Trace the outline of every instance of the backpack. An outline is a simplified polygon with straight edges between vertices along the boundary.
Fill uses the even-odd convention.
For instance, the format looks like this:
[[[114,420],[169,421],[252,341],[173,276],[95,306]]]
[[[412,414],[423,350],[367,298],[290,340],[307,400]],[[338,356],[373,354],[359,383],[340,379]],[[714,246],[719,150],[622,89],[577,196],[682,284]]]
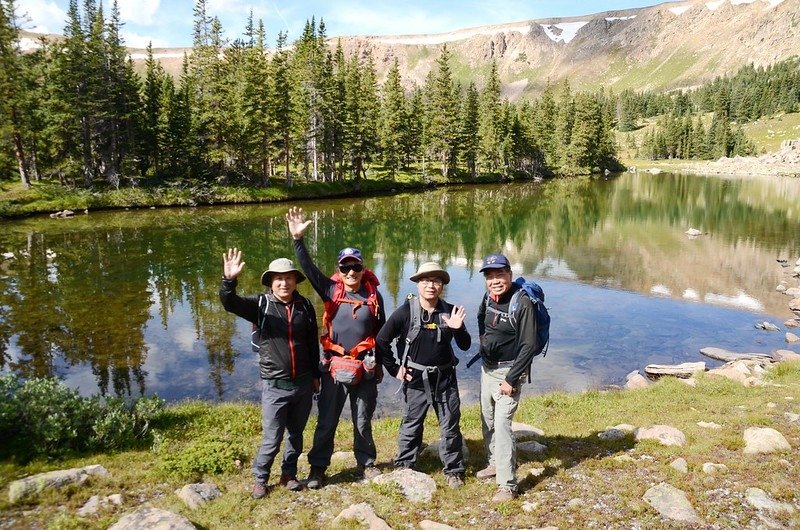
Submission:
[[[324,301],[323,326],[325,332],[320,339],[324,352],[329,352],[334,355],[356,358],[361,352],[375,349],[375,337],[377,333],[378,316],[380,309],[377,294],[377,287],[380,283],[377,277],[370,270],[366,269],[362,281],[367,293],[367,299],[363,302],[357,302],[346,298],[344,284],[338,274],[334,274],[331,278],[336,284],[330,300]],[[332,334],[332,321],[343,302],[352,306],[352,312],[355,319],[355,313],[363,304],[368,307],[373,317],[374,326],[372,332],[349,352],[345,352],[341,345],[334,343],[331,338]]]
[[[545,297],[543,290],[536,282],[526,280],[522,277],[518,277],[513,283],[520,287],[512,296],[509,305],[509,309],[508,313],[502,312],[488,305],[488,292],[484,296],[483,301],[479,310],[479,314],[485,314],[486,310],[503,316],[508,317],[513,329],[517,330],[517,323],[516,314],[519,303],[519,298],[524,294],[528,296],[533,304],[534,312],[537,324],[536,341],[536,348],[534,351],[534,357],[540,354],[546,356],[547,351],[549,344],[549,330],[551,318],[544,303]]]
[[[266,324],[269,307],[271,302],[266,293],[261,293],[258,298],[258,323],[252,323],[251,340],[251,344],[252,350],[256,353],[260,352],[260,337],[267,334]],[[310,303],[308,299],[301,296],[299,301],[294,303],[296,305],[301,304],[309,317],[309,322],[315,326],[317,321],[311,322],[310,316],[312,312],[309,307]]]

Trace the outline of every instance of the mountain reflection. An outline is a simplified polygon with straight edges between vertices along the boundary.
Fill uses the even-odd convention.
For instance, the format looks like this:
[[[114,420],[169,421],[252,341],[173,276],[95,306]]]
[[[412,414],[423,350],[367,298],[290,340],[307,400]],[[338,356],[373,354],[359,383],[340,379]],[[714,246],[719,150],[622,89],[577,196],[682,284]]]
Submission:
[[[596,370],[607,345],[632,337],[630,326],[650,326],[664,307],[674,308],[676,319],[658,323],[659,340],[680,339],[693,324],[687,318],[708,319],[722,326],[758,318],[741,312],[719,313],[709,304],[677,305],[673,301],[692,300],[711,304],[744,302],[781,322],[788,318],[787,299],[774,289],[783,276],[775,258],[796,260],[800,247],[800,179],[717,179],[692,176],[627,174],[615,179],[580,179],[432,191],[378,198],[307,201],[301,205],[315,221],[306,240],[322,269],[331,271],[340,247],[359,246],[379,275],[389,312],[414,288],[407,278],[420,262],[433,258],[447,264],[454,281],[444,295],[451,301],[467,305],[469,331],[476,335],[474,316],[484,285],[476,269],[482,255],[502,249],[513,261],[516,272],[553,282],[547,303],[565,309],[554,314],[554,329],[563,329],[553,340],[560,357],[545,364],[565,374],[542,376],[550,387],[569,388],[609,384],[645,361],[635,355],[611,371]],[[0,246],[13,256],[0,261],[0,369],[28,376],[58,376],[84,393],[123,397],[154,393],[171,400],[193,397],[218,400],[255,399],[258,369],[248,343],[249,328],[222,309],[217,296],[223,249],[235,246],[243,250],[247,265],[240,282],[241,293],[256,293],[261,270],[273,257],[293,255],[283,216],[288,205],[276,205],[92,213],[72,219],[33,219],[3,223]],[[766,346],[771,341],[744,327],[725,333],[744,348]],[[601,338],[584,331],[602,321],[605,335]],[[683,233],[691,226],[707,233],[692,241]],[[323,308],[306,282],[300,290]],[[613,322],[603,308],[614,302]],[[469,382],[474,375],[466,371],[460,378]]]

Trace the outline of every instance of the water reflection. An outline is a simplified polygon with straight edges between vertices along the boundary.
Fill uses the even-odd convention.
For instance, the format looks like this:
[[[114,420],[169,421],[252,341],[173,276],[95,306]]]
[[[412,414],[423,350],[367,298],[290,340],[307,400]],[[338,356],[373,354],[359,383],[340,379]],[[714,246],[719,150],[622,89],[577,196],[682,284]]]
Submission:
[[[390,197],[307,202],[302,205],[316,221],[306,241],[320,264],[333,264],[339,247],[359,244],[379,276],[390,311],[415,287],[407,279],[420,262],[433,258],[447,264],[453,280],[444,294],[449,301],[466,305],[470,315],[467,326],[476,334],[474,317],[484,284],[476,268],[482,255],[501,249],[509,255],[517,272],[542,279],[553,315],[551,355],[536,362],[535,390],[558,388],[572,390],[620,382],[627,372],[651,362],[671,363],[697,359],[697,349],[707,345],[762,351],[784,346],[781,334],[755,331],[753,322],[771,317],[778,325],[789,316],[786,298],[773,290],[784,274],[775,258],[797,259],[800,254],[800,180],[728,180],[675,175],[627,175],[607,180],[582,179],[434,191]],[[223,249],[234,245],[244,250],[247,267],[240,282],[242,291],[257,291],[261,268],[277,255],[292,255],[283,217],[287,205],[96,213],[65,220],[38,219],[3,223],[0,251],[15,255],[0,262],[0,368],[29,376],[56,375],[85,393],[126,396],[156,393],[170,400],[194,397],[217,400],[256,399],[257,362],[248,348],[248,326],[223,310],[217,299]],[[477,367],[460,373],[465,402],[477,400]],[[386,381],[381,398],[385,410],[396,410],[395,382]],[[765,315],[713,305],[739,303]],[[691,226],[708,233],[691,241],[684,233]],[[321,304],[306,284],[300,284],[302,293]]]

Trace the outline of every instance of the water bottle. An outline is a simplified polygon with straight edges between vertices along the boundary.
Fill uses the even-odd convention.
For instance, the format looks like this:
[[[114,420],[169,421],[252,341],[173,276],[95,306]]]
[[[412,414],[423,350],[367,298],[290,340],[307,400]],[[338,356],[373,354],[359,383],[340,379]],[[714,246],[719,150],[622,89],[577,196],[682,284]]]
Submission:
[[[374,354],[370,351],[364,358],[362,362],[364,367],[364,379],[371,379],[374,377],[375,373],[376,360]]]

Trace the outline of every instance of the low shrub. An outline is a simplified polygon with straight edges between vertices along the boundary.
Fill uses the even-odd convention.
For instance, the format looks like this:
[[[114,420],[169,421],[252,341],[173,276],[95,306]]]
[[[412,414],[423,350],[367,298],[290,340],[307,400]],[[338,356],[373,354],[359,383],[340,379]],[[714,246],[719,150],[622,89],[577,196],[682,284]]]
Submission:
[[[117,449],[132,446],[149,436],[149,421],[163,410],[164,401],[156,397],[141,398],[130,402],[116,398],[103,399],[99,396],[84,397],[54,378],[34,378],[25,380],[13,374],[5,374],[0,377],[0,438],[12,441],[0,448],[0,457],[15,456],[25,459],[40,455],[52,457],[71,452]]]

